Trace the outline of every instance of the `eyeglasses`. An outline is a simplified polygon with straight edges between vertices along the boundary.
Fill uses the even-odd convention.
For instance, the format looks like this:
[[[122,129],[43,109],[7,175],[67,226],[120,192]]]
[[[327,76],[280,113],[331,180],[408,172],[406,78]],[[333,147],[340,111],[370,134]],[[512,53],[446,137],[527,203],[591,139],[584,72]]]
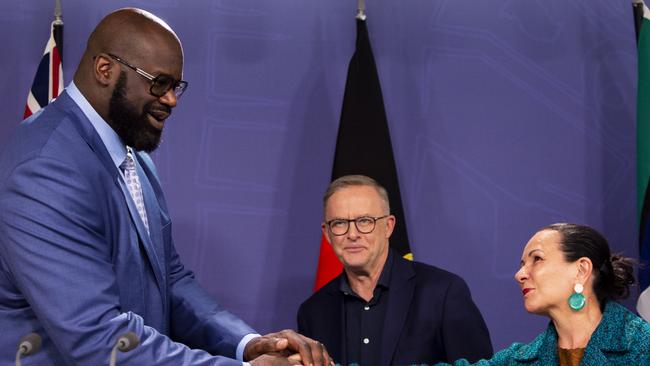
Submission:
[[[390,215],[383,215],[385,216],[377,217],[364,216],[354,219],[334,219],[325,223],[331,233],[336,236],[340,236],[344,235],[348,233],[351,221],[352,223],[353,221],[358,232],[363,234],[367,234],[371,233],[374,229],[376,225],[376,221],[383,219]]]
[[[115,55],[108,53],[109,56],[120,63],[130,68],[143,77],[150,81],[151,85],[149,90],[150,94],[159,98],[166,94],[168,91],[173,89],[173,91],[177,99],[182,95],[188,86],[188,81],[177,80],[168,75],[162,74],[155,76],[152,75],[139,68],[132,65],[126,61]]]

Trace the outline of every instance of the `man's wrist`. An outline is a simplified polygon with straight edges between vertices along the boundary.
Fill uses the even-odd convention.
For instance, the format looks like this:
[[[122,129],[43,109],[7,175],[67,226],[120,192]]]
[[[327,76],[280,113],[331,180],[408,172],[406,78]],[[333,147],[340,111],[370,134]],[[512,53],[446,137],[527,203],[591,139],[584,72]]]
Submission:
[[[256,334],[252,333],[244,336],[239,343],[236,350],[236,359],[240,361],[245,361],[244,358],[244,353],[245,349],[249,342],[253,339],[261,336],[260,334]],[[246,363],[244,363],[245,366],[250,366]]]

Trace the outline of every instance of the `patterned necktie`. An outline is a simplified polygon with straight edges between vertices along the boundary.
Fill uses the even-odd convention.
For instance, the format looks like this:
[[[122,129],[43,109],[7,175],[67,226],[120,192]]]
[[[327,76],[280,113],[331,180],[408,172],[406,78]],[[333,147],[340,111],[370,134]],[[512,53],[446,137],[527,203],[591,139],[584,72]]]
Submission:
[[[124,162],[120,165],[120,169],[124,172],[124,176],[127,187],[134,202],[148,234],[149,234],[149,230],[148,221],[143,198],[141,186],[137,173],[136,168],[131,149],[127,147],[127,154]]]

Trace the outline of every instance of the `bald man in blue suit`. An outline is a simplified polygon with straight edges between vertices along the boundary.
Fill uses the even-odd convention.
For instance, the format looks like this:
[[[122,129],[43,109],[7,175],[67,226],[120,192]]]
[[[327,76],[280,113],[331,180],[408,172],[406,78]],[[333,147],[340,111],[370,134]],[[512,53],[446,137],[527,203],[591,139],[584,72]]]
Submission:
[[[26,365],[106,365],[116,339],[132,331],[140,341],[140,346],[119,356],[119,362],[131,365],[241,365],[247,361],[254,365],[329,364],[331,360],[321,344],[291,331],[260,336],[243,321],[222,308],[200,288],[191,272],[183,266],[173,245],[170,218],[155,168],[147,153],[158,147],[164,123],[188,84],[182,80],[183,56],[180,41],[168,25],[152,14],[138,9],[120,9],[104,18],[91,35],[74,79],[57,100],[21,124],[5,149],[0,162],[0,365],[13,363],[17,343],[22,335],[36,331],[42,338],[42,350],[24,360]]]

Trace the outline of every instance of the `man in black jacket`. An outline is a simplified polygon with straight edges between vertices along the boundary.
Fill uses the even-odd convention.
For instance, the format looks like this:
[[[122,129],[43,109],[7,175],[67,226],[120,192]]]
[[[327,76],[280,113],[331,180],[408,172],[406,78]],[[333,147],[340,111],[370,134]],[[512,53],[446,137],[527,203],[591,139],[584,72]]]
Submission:
[[[389,239],[395,225],[395,217],[391,215],[386,190],[370,177],[353,175],[339,178],[330,184],[324,196],[325,218],[322,229],[344,267],[343,273],[323,287],[302,304],[298,312],[298,327],[300,332],[325,344],[330,355],[342,365],[357,364],[363,366],[388,365],[433,364],[439,362],[450,362],[462,357],[472,361],[492,356],[492,348],[487,328],[479,311],[473,302],[467,285],[459,276],[435,267],[403,259],[389,248]]]

